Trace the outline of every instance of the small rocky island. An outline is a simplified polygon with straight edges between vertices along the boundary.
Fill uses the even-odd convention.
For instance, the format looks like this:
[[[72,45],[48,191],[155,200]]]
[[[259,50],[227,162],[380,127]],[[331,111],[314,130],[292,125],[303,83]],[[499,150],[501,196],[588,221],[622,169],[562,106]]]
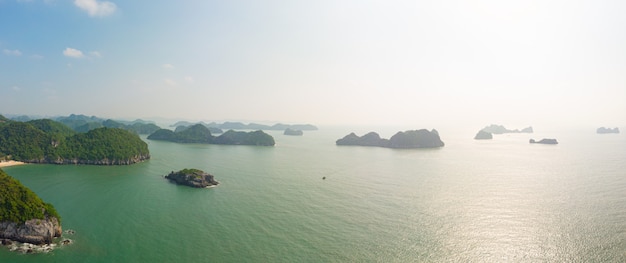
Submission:
[[[285,135],[296,136],[301,136],[303,135],[303,131],[301,130],[295,130],[290,128],[288,128],[286,129],[285,130],[283,134]]]
[[[530,138],[529,143],[534,144],[534,143],[541,144],[554,144],[552,145],[558,144],[557,140],[555,139],[548,139],[544,138],[544,139],[537,141],[533,140],[535,139],[531,139]]]
[[[201,170],[195,169],[184,169],[177,172],[172,171],[171,173],[165,176],[165,178],[170,180],[170,181],[180,185],[184,185],[197,188],[205,188],[215,186],[219,184],[214,178],[214,176],[207,173]]]
[[[597,129],[597,134],[607,134],[616,133],[614,134],[620,133],[619,128],[616,127],[612,129],[610,128],[601,127]]]
[[[474,138],[476,140],[488,140],[493,139],[493,137],[492,133],[484,131],[485,130],[480,130],[476,135]]]
[[[60,237],[62,233],[60,221],[60,217],[55,209],[51,204],[43,202],[36,194],[0,169],[0,242],[4,245],[13,245],[14,242],[19,242],[37,245],[42,245],[51,244],[56,237]]]
[[[371,132],[359,137],[354,132],[336,141],[336,145],[345,145],[368,146],[392,148],[402,148],[406,149],[413,148],[435,148],[444,146],[444,142],[442,142],[437,131],[434,129],[431,131],[424,129],[418,130],[411,130],[403,132],[398,132],[389,139],[382,138],[375,132]]]

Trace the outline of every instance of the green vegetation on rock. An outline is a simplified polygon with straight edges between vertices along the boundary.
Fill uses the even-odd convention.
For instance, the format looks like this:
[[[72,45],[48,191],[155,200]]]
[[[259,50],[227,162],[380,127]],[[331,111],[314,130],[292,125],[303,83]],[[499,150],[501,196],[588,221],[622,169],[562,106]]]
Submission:
[[[36,194],[0,169],[0,222],[4,222],[8,221],[18,223],[23,223],[28,220],[33,219],[43,219],[47,216],[57,218],[60,223],[61,218],[55,209],[51,204],[43,202]]]
[[[50,120],[37,120],[26,122],[10,122],[0,127],[0,157],[7,156],[14,160],[35,163],[76,164],[99,164],[103,165],[122,164],[131,164],[149,158],[149,151],[146,143],[140,139],[137,135],[125,130],[114,128],[98,128],[85,133],[75,133],[60,123]]]

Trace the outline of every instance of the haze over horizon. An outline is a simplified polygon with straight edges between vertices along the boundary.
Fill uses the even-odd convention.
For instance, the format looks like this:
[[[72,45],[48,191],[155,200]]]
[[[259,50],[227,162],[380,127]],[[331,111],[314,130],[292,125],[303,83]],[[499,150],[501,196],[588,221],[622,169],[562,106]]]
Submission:
[[[380,1],[167,1],[23,0],[0,0],[0,114],[53,115],[81,114],[124,119],[159,117],[186,120],[270,120],[283,123],[417,125],[431,126],[445,123],[514,124],[513,128],[537,124],[615,126],[626,126],[626,2],[620,1]]]

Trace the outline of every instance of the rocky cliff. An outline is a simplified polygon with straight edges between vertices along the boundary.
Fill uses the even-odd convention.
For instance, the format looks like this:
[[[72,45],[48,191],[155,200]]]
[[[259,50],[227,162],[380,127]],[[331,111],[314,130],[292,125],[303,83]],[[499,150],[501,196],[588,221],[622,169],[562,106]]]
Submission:
[[[70,159],[57,158],[57,159],[41,159],[23,160],[27,163],[52,164],[72,164],[76,165],[80,164],[91,165],[130,165],[151,159],[149,154],[140,155],[134,156],[128,159],[111,159],[107,158],[96,160],[87,160],[74,158]]]
[[[53,217],[47,217],[44,219],[32,219],[22,223],[9,222],[9,221],[0,222],[0,238],[2,238],[20,242],[40,245],[41,244],[50,244],[55,237],[60,237],[62,233],[62,228],[57,218]]]

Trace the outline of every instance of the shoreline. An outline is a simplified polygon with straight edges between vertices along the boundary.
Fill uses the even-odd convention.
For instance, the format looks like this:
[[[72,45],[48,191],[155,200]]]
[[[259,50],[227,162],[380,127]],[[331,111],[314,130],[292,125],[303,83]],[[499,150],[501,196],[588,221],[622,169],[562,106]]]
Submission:
[[[12,161],[4,161],[0,162],[0,168],[14,166],[27,164],[23,162],[16,161],[10,160]]]

